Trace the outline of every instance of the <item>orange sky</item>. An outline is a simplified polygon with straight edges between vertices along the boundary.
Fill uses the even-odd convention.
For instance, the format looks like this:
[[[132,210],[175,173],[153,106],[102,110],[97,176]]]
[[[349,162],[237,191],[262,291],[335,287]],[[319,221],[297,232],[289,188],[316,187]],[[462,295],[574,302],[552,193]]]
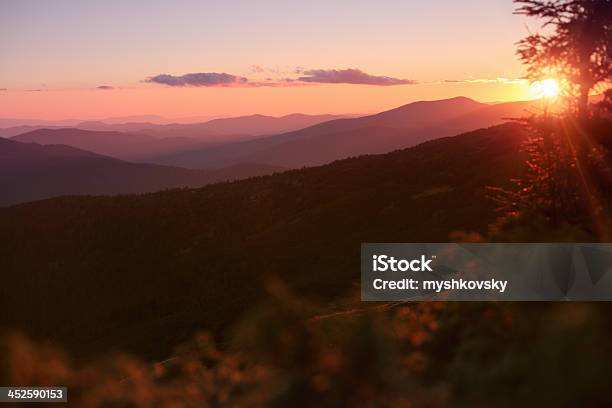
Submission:
[[[88,2],[73,0],[10,0],[0,5],[0,53],[3,57],[0,80],[0,117],[51,119],[89,119],[154,113],[170,118],[194,116],[230,116],[256,113],[278,115],[296,112],[311,113],[367,113],[379,111],[417,100],[438,99],[462,95],[484,102],[530,99],[527,82],[517,80],[523,73],[523,68],[515,58],[515,44],[526,32],[523,17],[512,15],[513,5],[510,0],[484,0],[412,2],[397,0],[362,1],[354,0],[296,2],[275,0],[260,2],[241,0],[122,1]],[[196,83],[185,79],[188,73],[203,73]],[[217,84],[222,75],[236,78],[237,82]]]
[[[273,115],[280,115],[296,112],[315,114],[322,113],[365,113],[376,112],[417,100],[438,99],[461,95],[487,102],[527,99],[529,95],[527,83],[439,83],[408,85],[392,87],[378,87],[344,84],[332,84],[292,87],[246,88],[168,88],[148,87],[117,89],[106,91],[86,89],[31,91],[5,91],[0,94],[2,117],[25,117],[45,119],[98,118],[152,113],[175,118],[200,115],[227,116],[257,113]]]

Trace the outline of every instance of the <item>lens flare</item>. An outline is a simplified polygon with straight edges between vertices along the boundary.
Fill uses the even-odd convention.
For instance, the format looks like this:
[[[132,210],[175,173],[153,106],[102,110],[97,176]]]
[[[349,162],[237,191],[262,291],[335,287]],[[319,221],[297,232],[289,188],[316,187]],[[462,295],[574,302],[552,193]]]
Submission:
[[[537,98],[555,98],[559,95],[560,91],[560,87],[558,82],[556,79],[551,78],[541,81],[537,82],[532,85],[530,90],[532,95]]]

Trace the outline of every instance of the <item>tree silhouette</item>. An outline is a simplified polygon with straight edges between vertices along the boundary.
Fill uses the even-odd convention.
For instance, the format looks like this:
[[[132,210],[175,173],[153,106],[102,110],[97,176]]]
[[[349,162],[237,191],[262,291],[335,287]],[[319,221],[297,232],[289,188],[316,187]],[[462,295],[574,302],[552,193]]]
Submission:
[[[589,91],[599,84],[610,82],[612,78],[612,0],[514,0],[519,6],[514,13],[539,18],[545,20],[541,28],[552,27],[553,31],[549,34],[530,34],[519,42],[517,52],[522,62],[528,66],[527,77],[533,80],[540,80],[551,74],[562,75],[572,87],[571,91],[578,97],[577,102],[578,111],[582,116],[587,113]]]

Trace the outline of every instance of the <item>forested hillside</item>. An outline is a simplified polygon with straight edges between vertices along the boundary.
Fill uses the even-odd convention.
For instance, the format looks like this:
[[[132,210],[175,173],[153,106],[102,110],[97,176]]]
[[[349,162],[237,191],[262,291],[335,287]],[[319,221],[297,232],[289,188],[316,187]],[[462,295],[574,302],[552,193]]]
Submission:
[[[148,357],[164,357],[173,345],[190,336],[195,329],[209,329],[219,335],[262,296],[262,282],[272,275],[288,283],[298,294],[331,302],[357,289],[360,242],[445,242],[454,231],[484,232],[495,217],[494,205],[487,197],[486,185],[505,185],[522,170],[519,146],[523,138],[518,125],[508,124],[425,143],[416,147],[377,156],[364,156],[327,165],[232,183],[217,184],[194,190],[175,190],[151,194],[110,197],[77,197],[59,198],[0,209],[0,267],[3,277],[0,299],[0,308],[12,311],[1,316],[0,324],[20,328],[33,335],[51,336],[79,356],[110,349],[124,349]]]

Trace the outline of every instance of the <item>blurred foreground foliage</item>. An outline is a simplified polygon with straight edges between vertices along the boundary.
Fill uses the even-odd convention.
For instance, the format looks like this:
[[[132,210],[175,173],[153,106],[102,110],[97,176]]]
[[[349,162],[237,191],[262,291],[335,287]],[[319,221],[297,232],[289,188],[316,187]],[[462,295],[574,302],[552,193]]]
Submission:
[[[78,366],[71,364],[71,358],[52,346],[32,341],[17,333],[5,333],[0,340],[1,361],[0,382],[7,385],[68,385],[70,405],[84,407],[301,407],[341,406],[360,407],[529,406],[605,406],[612,403],[607,387],[612,365],[612,349],[609,340],[612,331],[608,307],[600,304],[564,303],[527,304],[511,303],[396,303],[357,308],[326,315],[319,314],[322,308],[297,298],[279,283],[268,284],[269,299],[248,312],[234,328],[231,342],[219,344],[208,334],[200,334],[178,348],[172,356],[162,362],[147,364],[132,355],[115,354]]]

